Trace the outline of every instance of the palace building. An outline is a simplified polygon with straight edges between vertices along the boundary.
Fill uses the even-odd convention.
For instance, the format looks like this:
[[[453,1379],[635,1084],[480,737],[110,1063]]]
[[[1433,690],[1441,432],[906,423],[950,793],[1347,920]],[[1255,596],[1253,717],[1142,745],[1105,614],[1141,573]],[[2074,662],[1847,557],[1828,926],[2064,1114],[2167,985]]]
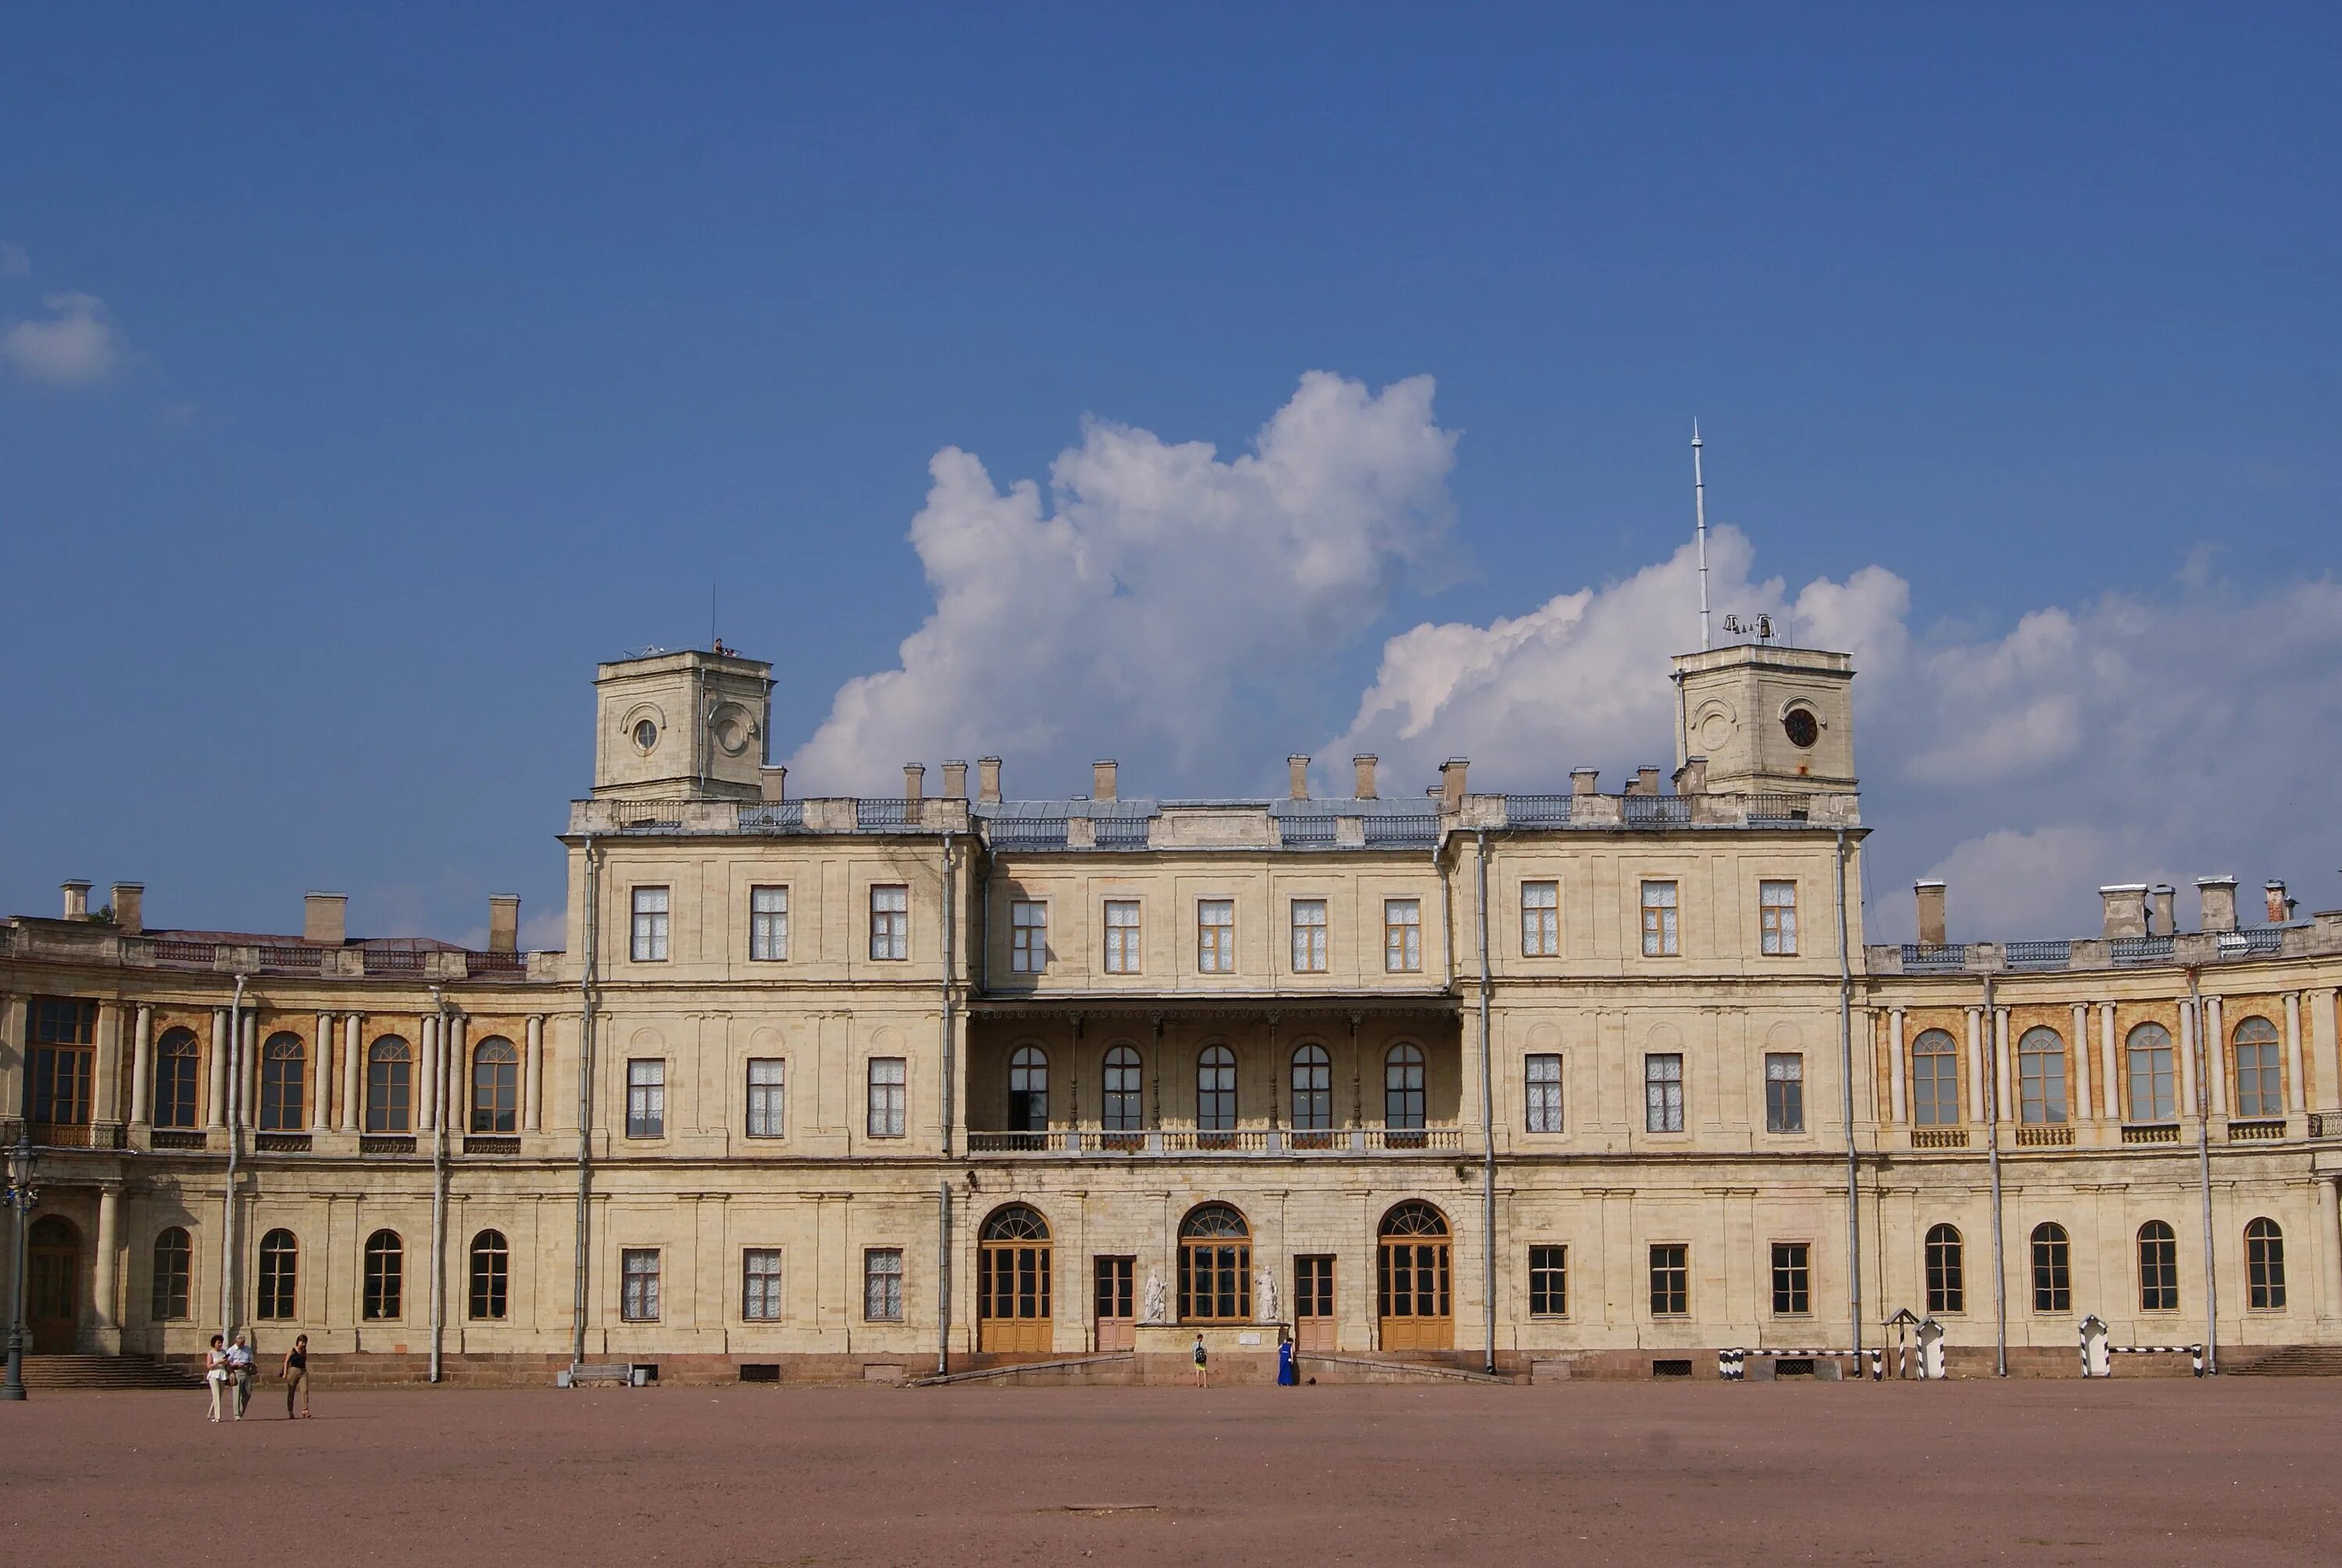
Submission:
[[[2234,879],[2204,878],[2197,931],[2181,932],[2170,887],[2107,887],[2103,934],[2066,942],[1947,943],[1941,886],[1920,885],[1918,944],[1865,947],[1848,656],[1754,643],[1678,656],[1678,766],[1641,769],[1613,794],[1587,769],[1531,794],[1475,792],[1463,759],[1388,794],[1372,756],[1328,799],[1296,756],[1284,799],[1164,799],[1126,791],[1110,761],[1074,799],[1014,799],[997,759],[907,767],[899,796],[793,799],[767,753],[769,665],[722,651],[651,654],[598,667],[593,787],[566,812],[566,950],[518,953],[516,900],[493,900],[487,948],[348,935],[339,896],[312,894],[297,934],[151,928],[132,883],[93,915],[87,883],[66,883],[64,914],[0,925],[0,1133],[37,1167],[23,1283],[33,1353],[186,1359],[225,1325],[251,1327],[266,1357],[305,1332],[325,1374],[550,1380],[557,1368],[648,1363],[666,1378],[895,1379],[1051,1360],[1102,1380],[1170,1373],[1200,1333],[1237,1374],[1257,1375],[1286,1335],[1329,1377],[1390,1362],[1558,1375],[1713,1375],[1717,1351],[1893,1345],[1892,1320],[1934,1320],[1954,1373],[2073,1373],[2087,1315],[2123,1344],[2208,1343],[2232,1370],[2342,1344],[2341,911],[2302,919],[2273,884],[2259,923],[2240,921]]]

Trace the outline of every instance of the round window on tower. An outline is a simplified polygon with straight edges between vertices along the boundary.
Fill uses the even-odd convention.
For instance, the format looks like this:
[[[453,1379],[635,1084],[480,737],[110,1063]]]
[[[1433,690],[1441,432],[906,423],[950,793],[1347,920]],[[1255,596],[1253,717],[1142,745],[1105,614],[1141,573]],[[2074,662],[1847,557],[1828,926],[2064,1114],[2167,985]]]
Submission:
[[[638,749],[646,754],[654,749],[658,736],[658,730],[655,722],[647,717],[637,722],[634,728],[633,738]]]
[[[1792,744],[1801,749],[1810,749],[1817,742],[1819,725],[1814,714],[1807,709],[1799,707],[1791,709],[1784,715],[1783,725],[1786,735]]]

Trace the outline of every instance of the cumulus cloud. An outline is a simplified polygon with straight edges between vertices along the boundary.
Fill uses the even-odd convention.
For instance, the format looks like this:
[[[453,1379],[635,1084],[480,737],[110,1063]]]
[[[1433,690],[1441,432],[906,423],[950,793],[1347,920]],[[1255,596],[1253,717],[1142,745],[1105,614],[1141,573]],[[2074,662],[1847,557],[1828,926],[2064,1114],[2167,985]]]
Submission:
[[[1130,793],[1230,776],[1316,726],[1314,687],[1373,624],[1406,570],[1432,557],[1448,530],[1455,434],[1434,423],[1430,378],[1404,380],[1377,392],[1336,375],[1312,372],[1256,434],[1250,451],[1225,460],[1208,443],[1170,444],[1147,432],[1093,418],[1052,466],[1047,491],[1027,479],[1000,488],[976,455],[946,448],[930,463],[931,488],[910,535],[936,597],[933,614],[901,646],[899,667],[849,681],[790,767],[815,790],[883,789],[906,760],[995,752],[1015,759],[1030,793],[1079,788],[1073,771],[1109,735],[1134,764]]]
[[[84,293],[67,292],[48,295],[44,301],[48,315],[15,322],[0,336],[0,356],[30,379],[64,386],[87,385],[104,380],[121,356],[120,338],[101,299]]]

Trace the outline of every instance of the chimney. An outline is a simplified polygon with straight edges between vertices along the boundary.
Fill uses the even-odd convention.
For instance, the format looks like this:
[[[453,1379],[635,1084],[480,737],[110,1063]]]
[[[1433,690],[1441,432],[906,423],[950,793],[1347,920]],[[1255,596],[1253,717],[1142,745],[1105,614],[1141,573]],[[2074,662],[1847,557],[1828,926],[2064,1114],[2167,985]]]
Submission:
[[[487,950],[492,953],[506,954],[517,952],[518,911],[521,901],[519,895],[490,895]]]
[[[89,915],[88,894],[92,883],[85,878],[65,881],[61,885],[63,894],[63,918],[69,921],[86,921]]]
[[[1627,793],[1643,795],[1656,796],[1658,792],[1659,769],[1653,765],[1645,765],[1636,769],[1633,782]]]
[[[1947,944],[1947,924],[1946,884],[1938,880],[1923,880],[1914,884],[1917,913],[1917,941],[1921,946],[1940,947]]]
[[[2237,930],[2237,880],[2233,875],[2197,878],[2199,894],[2200,931],[2209,934],[2228,934]]]
[[[2281,881],[2270,881],[2264,884],[2267,919],[2269,924],[2284,924],[2291,919],[2292,902],[2287,895],[2287,884]]]
[[[2169,884],[2155,884],[2151,891],[2148,914],[2149,935],[2167,936],[2174,934],[2176,928],[2175,903],[2176,888]]]
[[[1001,759],[996,755],[978,759],[978,802],[984,804],[997,804],[1002,800],[1000,777]]]
[[[764,801],[776,803],[786,801],[786,766],[767,766],[761,768],[761,797]]]
[[[312,892],[305,895],[303,937],[305,943],[339,947],[345,944],[346,938],[346,895],[334,893]]]
[[[124,935],[137,935],[143,932],[143,884],[117,882],[112,884],[111,902],[116,927]]]
[[[1706,761],[1704,757],[1689,757],[1673,774],[1673,782],[1677,795],[1695,795],[1706,793]]]
[[[915,803],[921,801],[924,795],[924,764],[911,764],[904,766],[904,797],[906,802]]]
[[[1354,797],[1359,799],[1376,799],[1377,757],[1371,753],[1353,757],[1354,777]]]
[[[1114,760],[1101,760],[1093,764],[1093,799],[1104,802],[1112,802],[1117,800],[1116,764]]]
[[[1592,795],[1598,793],[1598,770],[1592,768],[1580,768],[1570,770],[1571,792],[1572,795]]]
[[[965,800],[967,796],[967,763],[963,760],[947,760],[942,765],[943,785],[943,798],[954,800]]]
[[[1309,798],[1307,773],[1310,756],[1293,754],[1287,757],[1289,798],[1296,800],[1305,800]]]
[[[2110,884],[2100,886],[2103,914],[2103,936],[2108,940],[2140,937],[2147,934],[2146,897],[2147,890],[2146,884]]]
[[[1450,758],[1440,767],[1442,810],[1450,813],[1460,812],[1466,792],[1468,760],[1464,758]]]

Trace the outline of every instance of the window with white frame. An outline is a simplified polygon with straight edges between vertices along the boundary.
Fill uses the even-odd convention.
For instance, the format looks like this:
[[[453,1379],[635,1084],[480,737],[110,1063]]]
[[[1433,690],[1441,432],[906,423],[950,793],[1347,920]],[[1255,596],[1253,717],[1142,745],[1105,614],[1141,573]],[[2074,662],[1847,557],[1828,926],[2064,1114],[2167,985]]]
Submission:
[[[626,1248],[622,1250],[622,1320],[631,1323],[657,1322],[661,1316],[660,1253],[656,1248]]]
[[[870,1248],[865,1252],[865,1318],[871,1321],[899,1322],[904,1316],[904,1253],[900,1248]]]
[[[1684,1129],[1683,1056],[1679,1054],[1650,1054],[1646,1055],[1646,1130],[1653,1133],[1681,1133]]]
[[[1235,913],[1232,900],[1198,900],[1197,906],[1197,969],[1199,973],[1235,973]]]
[[[661,1059],[636,1059],[628,1061],[626,1134],[629,1138],[653,1139],[664,1137],[665,1092],[665,1061]]]
[[[778,1249],[750,1248],[744,1251],[743,1318],[749,1322],[774,1322],[783,1318],[782,1253]]]
[[[1140,905],[1136,900],[1109,900],[1105,903],[1105,969],[1108,974],[1136,974],[1141,972],[1140,924]]]
[[[750,916],[750,960],[756,962],[784,962],[789,957],[788,890],[786,886],[764,885],[751,888]]]
[[[1292,966],[1296,973],[1324,973],[1328,965],[1327,924],[1326,903],[1321,899],[1295,899],[1290,904],[1291,917]]]
[[[1521,914],[1522,952],[1525,958],[1558,956],[1558,883],[1552,881],[1525,882],[1521,887]]]
[[[1526,1057],[1526,1130],[1531,1133],[1559,1134],[1564,1130],[1563,1105],[1562,1058],[1558,1054],[1532,1054]]]
[[[874,885],[870,891],[869,955],[873,960],[899,961],[907,960],[909,912],[907,886],[900,884]]]
[[[746,1069],[746,1135],[755,1138],[781,1138],[786,1136],[786,1060],[781,1058],[749,1059]]]
[[[1414,898],[1385,900],[1386,967],[1388,973],[1419,973],[1423,968],[1420,901]]]
[[[1797,883],[1787,880],[1768,880],[1760,882],[1760,952],[1765,955],[1795,955],[1798,954]]]
[[[873,1137],[900,1137],[905,1135],[906,1106],[906,1060],[899,1057],[874,1057],[868,1061],[866,1127],[867,1134]]]
[[[1047,956],[1047,904],[1040,901],[1017,900],[1012,902],[1010,908],[1011,945],[1010,952],[1010,967],[1012,974],[1038,974],[1046,970]]]
[[[638,962],[664,962],[668,958],[669,938],[670,894],[667,886],[638,886],[631,889],[631,916],[630,959]]]
[[[1767,1132],[1773,1134],[1799,1134],[1805,1131],[1803,1054],[1792,1053],[1767,1053],[1765,1058],[1766,1082]]]
[[[1674,881],[1646,880],[1641,883],[1642,953],[1646,956],[1676,955],[1679,953],[1678,908],[1678,884]]]

